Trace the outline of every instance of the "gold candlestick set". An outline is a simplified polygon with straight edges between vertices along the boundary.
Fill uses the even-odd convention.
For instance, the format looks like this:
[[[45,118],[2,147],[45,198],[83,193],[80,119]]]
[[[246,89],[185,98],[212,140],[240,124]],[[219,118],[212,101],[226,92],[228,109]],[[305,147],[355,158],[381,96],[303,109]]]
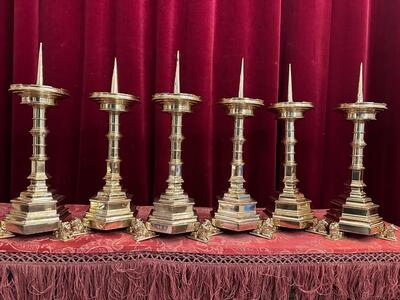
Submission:
[[[138,100],[135,96],[118,92],[118,80],[117,61],[115,58],[111,87],[111,92],[96,92],[91,94],[90,98],[98,102],[101,110],[109,112],[109,130],[107,135],[108,141],[108,157],[106,161],[106,174],[104,178],[105,184],[101,191],[98,192],[96,196],[90,199],[90,207],[84,218],[90,228],[102,230],[108,230],[128,227],[131,223],[133,215],[130,206],[131,201],[123,190],[120,184],[121,177],[120,174],[120,160],[119,155],[120,123],[119,118],[120,114],[127,111],[131,103]]]
[[[47,159],[45,148],[46,147],[45,138],[48,132],[46,128],[46,109],[52,106],[56,106],[58,100],[68,96],[68,92],[66,90],[45,85],[43,83],[42,44],[40,44],[39,50],[37,74],[36,84],[11,84],[10,91],[21,97],[21,103],[32,106],[33,114],[33,126],[30,132],[33,138],[33,150],[31,158],[31,172],[28,177],[30,184],[25,191],[22,192],[18,198],[11,200],[11,212],[6,216],[5,223],[6,230],[10,232],[26,235],[44,232],[55,231],[58,227],[60,219],[65,219],[69,214],[61,204],[62,197],[51,192],[47,185],[46,163]]]
[[[360,69],[357,101],[354,103],[343,103],[338,107],[346,113],[346,119],[354,122],[354,128],[352,146],[351,179],[350,184],[347,184],[347,190],[345,194],[331,202],[331,208],[326,215],[326,219],[330,222],[339,222],[339,231],[365,235],[378,235],[378,237],[386,239],[391,237],[391,226],[386,226],[378,213],[378,205],[372,202],[372,199],[366,195],[364,189],[366,185],[363,180],[365,167],[363,165],[363,150],[366,145],[364,139],[366,122],[370,120],[375,120],[377,113],[386,109],[386,104],[373,102],[364,102],[363,89],[363,82],[362,63]]]
[[[154,209],[152,213],[149,217],[149,221],[151,225],[151,230],[162,233],[175,234],[189,232],[193,231],[197,220],[193,207],[195,202],[183,191],[182,185],[184,181],[182,177],[182,169],[183,163],[181,159],[183,135],[182,134],[182,119],[184,113],[190,113],[192,105],[200,102],[200,97],[192,94],[180,93],[180,71],[179,50],[177,53],[176,68],[174,86],[174,93],[158,93],[154,95],[153,100],[161,104],[163,111],[171,114],[171,130],[170,141],[171,145],[169,167],[169,175],[167,181],[168,185],[166,190],[154,204]]]
[[[249,98],[244,97],[244,61],[242,58],[238,97],[228,98],[223,99],[221,103],[227,106],[228,110],[228,114],[234,118],[233,156],[231,167],[231,176],[229,180],[230,184],[228,191],[224,194],[223,198],[218,200],[218,209],[213,220],[214,225],[219,228],[235,231],[247,231],[255,229],[260,218],[256,211],[256,203],[246,191],[244,187],[245,180],[243,176],[244,172],[243,149],[243,145],[245,141],[244,134],[244,121],[246,117],[253,116],[253,112],[256,107],[263,105],[262,100]]]
[[[194,210],[194,202],[183,189],[182,166],[183,114],[192,112],[192,106],[201,101],[199,96],[180,92],[180,68],[179,51],[177,54],[174,87],[173,93],[158,93],[153,96],[153,100],[161,105],[163,111],[171,114],[171,124],[169,173],[166,190],[154,203],[154,208],[147,222],[136,218],[131,208],[131,200],[121,186],[119,147],[120,133],[120,114],[127,111],[132,103],[138,101],[137,97],[119,92],[117,62],[115,58],[111,87],[111,92],[94,92],[89,97],[99,103],[101,110],[108,112],[109,116],[108,143],[108,154],[106,165],[105,185],[90,201],[90,207],[83,220],[75,219],[69,222],[61,222],[69,216],[68,212],[60,202],[61,196],[52,193],[47,186],[45,143],[47,132],[45,121],[46,108],[57,104],[58,100],[69,95],[66,90],[43,85],[42,45],[40,44],[36,84],[12,84],[9,91],[20,95],[23,104],[31,105],[33,109],[33,127],[31,131],[33,138],[33,152],[31,163],[30,185],[18,198],[11,200],[11,211],[0,225],[0,238],[12,237],[14,233],[25,235],[56,231],[55,236],[64,241],[87,233],[89,228],[97,230],[109,230],[126,228],[133,238],[138,241],[154,237],[159,233],[172,234],[191,233],[190,238],[204,242],[208,242],[211,236],[221,233],[220,229],[238,232],[249,232],[255,235],[270,239],[279,227],[309,231],[327,235],[332,239],[342,238],[342,231],[365,235],[374,235],[386,239],[395,239],[394,225],[386,226],[378,214],[378,206],[364,193],[363,171],[364,128],[367,120],[374,120],[377,112],[386,109],[386,104],[363,101],[361,67],[358,98],[357,103],[343,104],[338,107],[346,112],[347,119],[354,122],[353,149],[351,170],[352,175],[347,194],[333,201],[325,220],[317,220],[311,209],[311,200],[307,199],[297,188],[295,153],[295,120],[303,118],[304,112],[314,107],[311,102],[301,102],[293,101],[291,68],[289,64],[288,101],[272,104],[267,108],[286,124],[284,142],[285,148],[283,191],[274,198],[275,208],[270,219],[261,220],[256,210],[256,202],[247,192],[245,188],[243,152],[244,139],[244,122],[246,117],[253,116],[255,108],[263,105],[263,100],[244,97],[244,62],[242,58],[238,97],[223,98],[221,102],[227,107],[227,114],[234,118],[233,152],[229,190],[218,201],[218,208],[213,219],[200,223]]]

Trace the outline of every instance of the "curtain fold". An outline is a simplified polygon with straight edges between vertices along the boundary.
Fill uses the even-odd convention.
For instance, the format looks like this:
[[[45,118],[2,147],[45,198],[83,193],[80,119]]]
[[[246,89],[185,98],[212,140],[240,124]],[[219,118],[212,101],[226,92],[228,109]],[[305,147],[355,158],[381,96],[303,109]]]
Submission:
[[[168,174],[170,118],[150,97],[156,92],[172,92],[176,51],[181,52],[181,91],[201,96],[202,102],[193,106],[193,113],[184,116],[183,170],[185,189],[198,206],[215,206],[218,196],[228,189],[232,151],[233,122],[220,102],[221,98],[237,96],[241,57],[245,58],[245,96],[263,99],[265,106],[256,109],[254,117],[245,120],[245,175],[247,189],[260,206],[270,205],[270,197],[279,186],[282,174],[282,130],[266,106],[274,102],[286,100],[288,64],[292,64],[294,99],[300,101],[312,101],[315,107],[296,123],[298,175],[302,192],[313,201],[313,207],[327,207],[332,199],[344,191],[344,184],[349,178],[352,126],[336,108],[341,102],[352,102],[356,100],[359,65],[364,62],[366,100],[388,103],[389,110],[378,115],[377,120],[368,124],[366,156],[365,160],[367,189],[374,202],[382,205],[381,214],[392,222],[400,222],[400,203],[396,199],[396,188],[400,183],[399,167],[400,87],[400,24],[398,17],[400,2],[395,0],[334,0],[268,0],[226,0],[188,1],[168,0],[146,1],[17,0],[0,2],[0,137],[4,145],[0,149],[0,197],[6,202],[26,187],[31,155],[31,110],[6,91],[10,83],[33,83],[35,79],[38,42],[44,42],[44,83],[68,89],[72,96],[48,111],[48,171],[51,176],[50,184],[71,203],[86,203],[102,186],[105,172],[107,116],[88,96],[93,91],[108,91],[110,87],[113,58],[118,58],[120,91],[133,94],[141,98],[121,118],[121,149],[123,185],[132,196],[135,204],[149,204],[164,191]]]

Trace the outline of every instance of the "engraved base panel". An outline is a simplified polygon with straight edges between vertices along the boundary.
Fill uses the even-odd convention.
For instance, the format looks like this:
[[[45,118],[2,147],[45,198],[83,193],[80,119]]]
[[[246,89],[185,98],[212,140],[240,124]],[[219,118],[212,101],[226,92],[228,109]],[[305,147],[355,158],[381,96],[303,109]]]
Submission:
[[[156,232],[168,234],[178,234],[192,232],[194,229],[195,224],[198,220],[197,216],[193,210],[194,202],[193,200],[189,198],[185,195],[174,196],[162,195],[159,200],[154,201],[154,208],[151,215],[149,217],[149,221],[151,225],[151,230]]]
[[[291,198],[287,198],[280,196],[279,198],[271,197],[275,203],[275,209],[272,215],[274,222],[275,226],[296,229],[305,229],[309,227],[312,223],[314,216],[310,206],[311,201],[305,198],[301,198],[301,200],[295,200]]]
[[[260,219],[260,218],[256,211],[256,206],[257,202],[252,200],[247,194],[240,198],[247,200],[238,200],[233,200],[225,194],[223,199],[218,200],[218,209],[215,213],[213,221],[215,226],[219,228],[239,232],[244,231],[248,231],[256,229],[257,223]]]
[[[6,230],[17,234],[28,235],[47,232],[51,232],[57,230],[60,221],[58,212],[57,211],[57,200],[52,200],[44,202],[27,202],[18,198],[11,200],[11,210],[6,216],[5,220],[6,224]]]
[[[111,201],[100,199],[98,197],[90,199],[90,207],[84,218],[89,228],[100,230],[111,230],[129,227],[133,217],[133,213],[130,207],[131,200],[125,197],[119,199],[115,199]]]
[[[343,206],[343,211],[341,216],[339,219],[339,229],[344,232],[366,235],[374,235],[380,232],[380,230],[384,225],[383,220],[378,214],[378,210],[379,206],[371,202],[367,203],[346,202]]]

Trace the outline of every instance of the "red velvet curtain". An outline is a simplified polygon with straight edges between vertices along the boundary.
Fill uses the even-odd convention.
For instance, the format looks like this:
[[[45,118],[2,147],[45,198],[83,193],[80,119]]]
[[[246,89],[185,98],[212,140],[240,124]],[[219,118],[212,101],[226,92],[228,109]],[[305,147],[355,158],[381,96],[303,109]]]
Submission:
[[[71,203],[84,203],[101,188],[105,171],[107,116],[88,96],[91,91],[109,91],[113,57],[118,57],[120,90],[140,97],[141,102],[121,117],[123,137],[121,147],[123,185],[132,194],[135,204],[148,204],[164,190],[168,167],[170,119],[150,98],[154,92],[172,91],[176,50],[181,49],[181,86],[183,91],[200,95],[203,101],[194,107],[194,113],[184,117],[184,188],[200,207],[215,205],[217,196],[226,191],[230,174],[232,122],[219,102],[222,97],[234,96],[237,92],[241,57],[245,57],[245,96],[262,98],[266,104],[285,99],[288,63],[292,63],[294,99],[313,101],[315,109],[307,113],[305,119],[297,122],[297,147],[298,175],[301,189],[313,202],[313,207],[327,207],[331,199],[344,190],[343,183],[349,178],[352,126],[341,113],[333,109],[343,102],[356,100],[359,65],[364,61],[366,99],[388,103],[389,110],[378,115],[378,120],[368,125],[366,156],[368,194],[381,206],[382,215],[392,222],[400,221],[400,202],[395,191],[400,184],[399,166],[400,88],[400,0],[354,0],[280,0],[238,0],[148,1],[16,0],[0,2],[0,136],[3,145],[0,149],[0,193],[2,201],[8,201],[26,187],[31,149],[31,108],[22,105],[6,91],[10,83],[33,83],[35,78],[38,41],[44,42],[44,79],[46,84],[68,89],[72,95],[48,113],[48,144],[50,184]],[[245,169],[248,190],[262,207],[268,204],[281,176],[281,133],[272,114],[263,107],[257,109],[255,117],[246,120]]]

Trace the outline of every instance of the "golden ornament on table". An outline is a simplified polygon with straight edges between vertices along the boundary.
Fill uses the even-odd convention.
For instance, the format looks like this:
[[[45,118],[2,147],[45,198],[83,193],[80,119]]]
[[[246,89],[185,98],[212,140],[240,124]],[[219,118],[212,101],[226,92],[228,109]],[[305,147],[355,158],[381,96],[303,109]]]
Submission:
[[[99,103],[101,110],[108,112],[109,116],[109,130],[107,135],[108,141],[108,157],[106,161],[106,174],[104,178],[105,184],[101,190],[94,197],[90,199],[90,207],[84,218],[89,227],[98,230],[110,230],[129,227],[132,221],[133,213],[130,206],[131,200],[123,190],[120,184],[121,179],[120,172],[119,141],[121,137],[120,130],[120,114],[128,110],[132,102],[139,100],[133,95],[118,92],[118,76],[117,61],[115,58],[111,87],[111,92],[95,92],[90,95],[90,98]]]
[[[313,222],[314,216],[310,205],[311,201],[304,196],[304,194],[299,191],[297,187],[298,180],[296,175],[295,148],[297,141],[295,137],[295,121],[304,117],[304,112],[314,107],[312,103],[303,101],[299,102],[293,100],[292,85],[291,66],[289,63],[288,90],[288,98],[286,102],[278,102],[269,106],[269,110],[275,113],[277,119],[284,121],[285,131],[285,136],[283,142],[285,146],[283,167],[284,167],[283,189],[279,196],[274,198],[275,208],[272,214],[273,223],[278,227],[282,227],[294,229],[307,229]],[[270,238],[269,233],[267,238]]]
[[[228,190],[221,199],[218,200],[218,209],[215,214],[213,221],[214,225],[219,228],[239,232],[252,230],[256,228],[260,218],[256,210],[256,206],[257,202],[249,195],[244,187],[245,180],[243,176],[244,172],[243,149],[243,145],[245,141],[244,134],[244,121],[246,117],[253,116],[255,108],[263,105],[262,100],[249,98],[243,96],[244,84],[244,61],[242,58],[238,97],[228,98],[224,98],[221,103],[225,105],[228,109],[228,114],[234,118],[233,155],[231,166],[230,186]]]
[[[66,90],[49,86],[43,84],[42,44],[40,43],[38,60],[37,77],[36,84],[12,84],[9,90],[21,97],[21,103],[26,104],[31,106],[33,111],[33,127],[30,132],[33,138],[33,152],[31,158],[31,173],[28,178],[30,180],[30,184],[25,191],[21,192],[20,197],[11,200],[11,211],[6,215],[5,222],[5,226],[7,231],[24,235],[55,231],[59,227],[60,219],[64,219],[70,215],[65,207],[60,203],[62,196],[55,194],[48,189],[47,182],[48,176],[46,172],[46,162],[48,158],[46,154],[46,144],[45,139],[48,132],[46,128],[46,108],[56,106],[59,99],[67,97],[68,93]]]
[[[62,222],[60,222],[58,228],[54,233],[54,235],[55,239],[63,241],[68,241],[80,236],[87,235],[90,231],[87,224],[86,220],[82,220],[79,218],[75,218],[70,221]]]
[[[168,185],[166,191],[162,194],[158,200],[154,201],[154,208],[149,217],[152,231],[168,234],[176,234],[192,232],[197,221],[197,217],[193,209],[194,201],[185,192],[182,187],[183,182],[182,173],[182,169],[183,163],[181,158],[182,150],[182,142],[184,138],[182,134],[182,122],[183,114],[191,112],[193,105],[201,101],[199,96],[180,92],[179,59],[179,51],[177,55],[175,78],[174,89],[174,93],[158,93],[153,96],[153,100],[162,106],[163,111],[171,114],[171,132],[170,139],[171,145],[169,167],[169,175],[167,181]]]
[[[387,109],[386,104],[373,102],[364,102],[363,91],[363,82],[362,65],[361,63],[359,80],[357,101],[354,103],[343,103],[338,108],[346,113],[346,118],[354,123],[354,128],[352,146],[351,178],[350,183],[346,185],[346,193],[331,202],[331,207],[326,216],[327,222],[338,222],[340,231],[363,235],[377,235],[378,238],[386,235],[382,232],[386,229],[382,218],[378,215],[378,205],[372,202],[372,199],[366,195],[365,188],[366,185],[363,180],[364,176],[364,168],[363,161],[364,155],[363,150],[366,145],[364,138],[366,121],[375,120],[377,113]],[[389,234],[392,238],[394,236]]]

